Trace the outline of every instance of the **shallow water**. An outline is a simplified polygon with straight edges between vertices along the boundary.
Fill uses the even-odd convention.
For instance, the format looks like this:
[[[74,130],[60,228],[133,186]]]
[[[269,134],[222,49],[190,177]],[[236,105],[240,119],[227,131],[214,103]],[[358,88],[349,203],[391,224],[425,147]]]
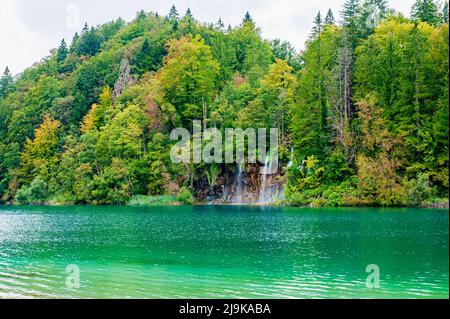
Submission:
[[[321,209],[220,206],[200,206],[196,207],[166,207],[144,208],[116,207],[0,207],[0,298],[449,298],[449,210],[405,209]],[[369,263],[379,266],[379,288],[366,287],[366,267]],[[80,285],[78,289],[67,288],[67,265],[75,265],[79,270]]]

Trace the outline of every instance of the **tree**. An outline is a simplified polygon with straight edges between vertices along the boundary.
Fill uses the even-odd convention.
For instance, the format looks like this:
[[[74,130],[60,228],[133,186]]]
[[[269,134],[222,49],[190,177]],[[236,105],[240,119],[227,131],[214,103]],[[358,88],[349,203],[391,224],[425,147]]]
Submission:
[[[420,21],[428,23],[432,25],[437,25],[439,22],[439,16],[438,7],[436,3],[432,0],[416,0],[412,7],[411,12],[411,17],[413,21]]]
[[[374,204],[387,206],[404,204],[406,193],[401,183],[401,179],[397,172],[399,165],[398,158],[395,157],[395,146],[401,143],[400,139],[393,136],[389,130],[383,118],[382,114],[383,110],[377,105],[376,98],[369,96],[365,100],[359,101],[358,106],[359,111],[358,114],[361,120],[361,134],[363,151],[358,155],[357,160],[359,184],[360,189],[363,195],[363,201],[367,201],[366,204]]]
[[[136,19],[139,20],[145,19],[147,16],[147,15],[144,10],[140,10],[137,14]]]
[[[168,55],[165,61],[165,65],[160,71],[158,76],[163,93],[163,97],[161,101],[161,106],[165,111],[174,110],[176,112],[173,124],[181,124],[185,127],[191,127],[191,120],[202,118],[202,110],[204,105],[208,105],[211,101],[213,96],[213,91],[218,70],[218,63],[213,59],[210,47],[205,44],[203,39],[198,36],[193,38],[185,37],[178,40],[171,40],[169,43]]]
[[[76,45],[74,50],[77,55],[82,56],[93,56],[97,54],[100,49],[102,41],[102,37],[101,36],[94,27],[89,28],[86,23],[83,29],[81,35],[73,45]]]
[[[449,21],[449,6],[448,1],[445,1],[442,10],[441,17],[441,21],[440,21],[442,24],[450,22]]]
[[[49,174],[55,167],[58,159],[57,154],[58,150],[60,127],[60,122],[53,119],[49,116],[45,115],[42,123],[35,131],[35,135],[33,140],[27,139],[24,150],[21,155],[21,160],[20,175],[22,180],[26,183],[30,182],[37,176],[49,178]]]
[[[0,79],[0,99],[5,97],[8,93],[12,91],[13,78],[8,67],[6,67],[2,76]]]
[[[178,12],[175,6],[176,5],[172,5],[172,6],[167,17],[170,21],[178,20],[179,17]]]
[[[290,125],[290,116],[292,112],[292,109],[295,103],[295,91],[297,88],[297,80],[293,73],[293,68],[288,64],[286,60],[276,59],[275,63],[270,66],[267,74],[261,81],[264,90],[268,90],[273,96],[276,104],[267,110],[273,113],[275,121],[271,123],[266,123],[266,127],[278,127],[280,132],[281,139],[283,140],[287,132]]]
[[[195,21],[190,9],[188,8],[184,16],[181,20],[179,24],[179,29],[182,34],[185,35],[191,34],[192,35],[194,33]]]
[[[255,23],[254,22],[249,12],[247,11],[245,14],[243,21],[243,24],[251,23]]]
[[[294,69],[299,70],[300,68],[301,61],[300,60],[300,56],[296,51],[292,44],[286,41],[282,41],[279,39],[275,39],[271,41],[271,47],[274,54],[276,58],[278,58],[282,60],[286,60]]]
[[[313,27],[311,36],[312,40],[311,46],[315,48],[316,52],[316,61],[315,61],[318,73],[317,75],[316,84],[318,86],[317,97],[317,102],[319,107],[321,111],[322,128],[326,129],[327,123],[327,114],[325,101],[324,86],[323,82],[324,80],[323,74],[322,59],[322,39],[323,23],[320,11],[319,11],[316,16]]]
[[[223,31],[224,25],[224,24],[221,18],[219,16],[219,18],[216,24],[216,28],[220,31]]]
[[[348,46],[351,52],[356,48],[358,39],[358,32],[359,32],[358,28],[360,16],[360,12],[361,8],[360,5],[359,0],[347,0],[344,4],[341,12],[341,16],[342,24],[344,27],[347,34],[347,40]]]
[[[156,69],[157,63],[154,51],[149,42],[147,38],[145,38],[140,49],[133,59],[133,65],[132,67],[133,73],[136,73],[140,75],[144,74],[146,72],[153,71]]]
[[[326,24],[324,25],[331,25],[335,24],[335,19],[333,13],[331,9],[328,9],[324,23]]]
[[[372,33],[375,27],[377,27],[380,22],[386,18],[388,11],[387,0],[365,0],[360,8],[359,25],[359,38],[365,38]]]
[[[57,51],[56,58],[57,61],[60,66],[66,59],[68,55],[68,51],[65,39],[63,39]]]

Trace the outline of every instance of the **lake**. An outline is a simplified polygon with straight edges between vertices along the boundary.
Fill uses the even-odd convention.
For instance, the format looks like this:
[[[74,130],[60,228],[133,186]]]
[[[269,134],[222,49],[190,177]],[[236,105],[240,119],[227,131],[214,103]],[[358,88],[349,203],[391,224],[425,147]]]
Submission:
[[[318,209],[229,206],[161,207],[140,208],[122,207],[0,207],[0,298],[449,298],[449,210],[411,209],[331,208]],[[374,265],[380,272],[366,272],[367,265]],[[365,280],[372,275],[368,286]]]

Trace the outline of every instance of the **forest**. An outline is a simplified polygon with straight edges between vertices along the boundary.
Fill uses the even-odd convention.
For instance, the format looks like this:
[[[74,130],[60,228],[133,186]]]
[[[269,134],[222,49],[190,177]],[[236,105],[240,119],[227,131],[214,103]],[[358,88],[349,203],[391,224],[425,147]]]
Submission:
[[[64,40],[43,59],[14,78],[7,67],[0,80],[0,203],[19,204],[69,204],[122,205],[192,204],[223,195],[224,180],[233,180],[238,168],[232,164],[174,164],[170,158],[170,149],[174,142],[169,137],[172,128],[181,127],[192,130],[192,120],[201,120],[210,128],[279,128],[279,172],[276,181],[283,185],[283,196],[275,204],[302,206],[419,206],[448,205],[449,185],[449,115],[448,66],[449,52],[448,3],[438,3],[433,0],[416,0],[408,17],[391,9],[387,0],[346,0],[340,13],[320,12],[311,19],[314,25],[302,51],[297,51],[290,43],[278,39],[266,40],[248,11],[238,26],[225,26],[220,18],[215,24],[197,21],[189,9],[181,15],[173,5],[168,14],[140,11],[130,23],[120,19],[97,26],[85,25],[80,34],[76,33],[70,43]],[[243,175],[250,177],[253,168],[248,164]],[[255,181],[255,188],[261,187],[261,181]]]

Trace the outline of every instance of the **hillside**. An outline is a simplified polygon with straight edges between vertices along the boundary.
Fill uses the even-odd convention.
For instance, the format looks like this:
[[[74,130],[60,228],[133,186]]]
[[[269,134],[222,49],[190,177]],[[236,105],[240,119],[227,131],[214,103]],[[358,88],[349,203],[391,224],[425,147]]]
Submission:
[[[319,12],[304,51],[299,53],[287,42],[263,39],[260,31],[248,12],[239,26],[227,27],[220,21],[208,24],[197,21],[189,10],[181,17],[174,6],[166,16],[140,11],[134,20],[128,23],[120,19],[94,27],[85,26],[81,34],[75,34],[69,46],[64,41],[45,58],[25,71],[14,81],[7,69],[0,81],[0,199],[5,203],[97,204],[160,203],[189,203],[223,199],[226,192],[237,193],[236,176],[240,176],[248,202],[260,191],[263,182],[255,171],[255,165],[217,164],[176,164],[171,161],[170,148],[175,142],[168,138],[172,129],[182,127],[192,131],[192,120],[204,120],[207,127],[226,128],[280,128],[278,173],[271,183],[283,186],[284,195],[275,201],[293,205],[334,206],[350,205],[403,206],[428,205],[448,196],[448,106],[448,6],[441,12],[417,3],[410,19],[390,10],[385,1],[374,1],[380,6],[381,22],[374,27],[367,23],[369,1],[348,0],[343,9],[340,24],[330,10],[323,19]]]

